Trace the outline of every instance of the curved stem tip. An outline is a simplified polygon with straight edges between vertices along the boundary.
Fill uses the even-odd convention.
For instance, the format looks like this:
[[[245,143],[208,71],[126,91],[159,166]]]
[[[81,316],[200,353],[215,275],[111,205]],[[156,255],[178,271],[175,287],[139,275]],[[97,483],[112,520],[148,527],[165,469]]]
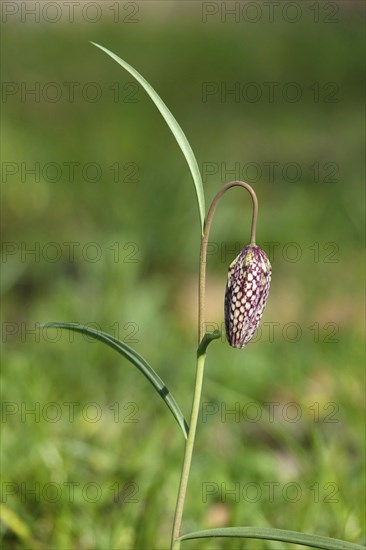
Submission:
[[[251,230],[250,243],[255,245],[256,233],[256,228],[258,213],[258,200],[254,190],[248,183],[241,181],[232,181],[223,186],[217,193],[212,202],[207,215],[204,226],[204,230],[201,241],[200,261],[199,284],[199,301],[198,324],[199,328],[198,333],[198,342],[201,342],[205,332],[204,327],[205,292],[206,270],[207,252],[207,248],[210,230],[215,210],[222,195],[228,190],[233,187],[242,187],[250,193],[252,199],[253,207]]]

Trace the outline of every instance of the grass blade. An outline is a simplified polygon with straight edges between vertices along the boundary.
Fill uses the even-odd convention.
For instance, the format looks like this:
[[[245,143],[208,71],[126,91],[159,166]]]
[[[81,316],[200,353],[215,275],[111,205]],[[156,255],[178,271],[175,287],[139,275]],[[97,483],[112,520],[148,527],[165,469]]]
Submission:
[[[106,344],[115,350],[132,363],[147,379],[162,398],[173,415],[183,432],[186,439],[188,432],[188,426],[180,409],[174,398],[162,380],[147,362],[135,351],[124,343],[113,337],[103,332],[80,325],[76,323],[70,323],[52,322],[40,326],[47,328],[58,328],[78,332],[89,336]]]
[[[205,217],[205,204],[202,180],[198,164],[192,149],[182,129],[171,112],[157,93],[153,88],[140,73],[125,61],[106,48],[96,43],[90,42],[103,51],[132,75],[146,91],[162,115],[175,138],[188,164],[195,186],[200,216],[201,230],[203,232],[204,221]]]
[[[364,546],[337,539],[316,535],[286,530],[270,528],[242,527],[229,527],[225,528],[211,529],[194,532],[181,536],[179,540],[190,540],[194,539],[216,537],[239,538],[245,538],[262,539],[292,543],[322,550],[365,550]]]
[[[0,502],[0,518],[2,526],[1,528],[2,532],[6,531],[8,528],[11,532],[13,536],[14,535],[24,543],[25,547],[34,550],[40,550],[44,548],[43,544],[37,540],[34,539],[28,526],[18,515],[17,513],[6,505]]]

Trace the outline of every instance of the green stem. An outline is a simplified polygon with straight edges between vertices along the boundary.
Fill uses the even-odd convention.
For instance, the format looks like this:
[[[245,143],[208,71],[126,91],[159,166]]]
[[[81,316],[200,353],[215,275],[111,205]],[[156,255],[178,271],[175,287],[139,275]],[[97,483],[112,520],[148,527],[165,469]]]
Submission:
[[[197,356],[197,362],[196,379],[193,399],[189,431],[188,437],[186,442],[185,453],[181,476],[173,528],[172,541],[171,549],[178,550],[180,547],[180,543],[179,538],[185,500],[191,464],[195,437],[199,411],[203,380],[204,368],[206,353]]]
[[[206,273],[207,246],[208,244],[209,234],[215,210],[220,199],[225,192],[231,188],[237,186],[245,188],[250,194],[252,199],[253,207],[250,240],[250,244],[255,244],[256,238],[256,226],[258,214],[258,202],[257,197],[252,187],[244,181],[232,181],[223,186],[215,196],[210,206],[204,226],[204,231],[201,242],[200,264],[199,287],[199,342],[201,341],[205,332],[205,328],[204,326],[205,320],[204,316],[205,310],[205,295]]]
[[[184,507],[189,477],[199,411],[203,381],[204,367],[207,346],[211,340],[219,337],[221,332],[215,331],[204,339],[205,332],[204,321],[205,299],[205,290],[207,249],[209,234],[214,213],[217,205],[222,195],[229,189],[236,186],[243,187],[250,193],[253,204],[253,209],[251,229],[251,244],[255,244],[256,225],[258,212],[258,203],[256,195],[252,187],[247,183],[240,181],[232,181],[221,188],[214,198],[209,209],[204,225],[204,229],[201,240],[199,279],[198,329],[198,342],[196,379],[190,420],[188,437],[186,443],[185,451],[174,519],[171,546],[171,550],[179,550],[181,542],[179,539]]]

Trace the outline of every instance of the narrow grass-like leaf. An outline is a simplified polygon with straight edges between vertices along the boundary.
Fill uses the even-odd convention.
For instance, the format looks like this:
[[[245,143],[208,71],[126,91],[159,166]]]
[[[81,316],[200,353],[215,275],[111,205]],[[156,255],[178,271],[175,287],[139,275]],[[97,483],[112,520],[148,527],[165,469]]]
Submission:
[[[182,129],[171,112],[154,89],[140,73],[125,61],[115,54],[106,48],[94,42],[90,42],[95,46],[102,50],[126,70],[140,83],[152,100],[162,115],[175,138],[188,164],[195,186],[199,211],[201,227],[201,231],[203,231],[205,216],[205,204],[202,180],[198,164],[192,149]]]
[[[321,536],[286,530],[270,528],[242,527],[228,527],[226,528],[221,528],[204,530],[190,533],[181,536],[179,540],[191,540],[195,539],[216,537],[261,539],[285,542],[301,545],[322,550],[365,550],[365,547],[360,545],[337,539]]]
[[[33,538],[30,530],[27,524],[19,517],[17,513],[6,505],[2,503],[0,505],[0,521],[3,525],[2,527],[2,531],[7,528],[21,540],[24,544],[26,548],[37,550],[44,548],[43,544]]]
[[[89,336],[106,344],[115,350],[131,362],[147,379],[162,398],[172,413],[183,432],[186,439],[188,435],[188,426],[180,409],[174,398],[162,380],[147,362],[135,351],[124,343],[113,337],[103,332],[80,325],[76,323],[71,323],[54,322],[41,325],[46,328],[58,328],[78,332]]]

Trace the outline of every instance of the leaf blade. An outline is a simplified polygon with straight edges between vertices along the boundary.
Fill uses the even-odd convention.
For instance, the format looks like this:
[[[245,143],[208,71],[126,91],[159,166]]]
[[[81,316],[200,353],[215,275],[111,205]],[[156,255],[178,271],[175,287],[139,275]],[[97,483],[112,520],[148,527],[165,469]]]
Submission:
[[[119,353],[133,364],[144,375],[164,401],[176,420],[183,432],[186,439],[188,435],[188,426],[180,409],[175,399],[165,384],[156,372],[152,368],[147,361],[134,350],[119,340],[103,332],[75,323],[52,322],[41,325],[41,327],[48,328],[57,328],[69,330],[85,334],[104,343]]]
[[[125,61],[115,54],[106,48],[94,42],[90,43],[103,51],[127,71],[138,81],[148,94],[163,117],[174,136],[188,164],[193,180],[195,187],[200,217],[201,231],[203,231],[205,216],[205,201],[202,180],[198,164],[192,149],[181,127],[171,112],[154,89],[144,77],[135,69]]]
[[[244,527],[225,527],[227,528],[210,529],[189,533],[180,537],[179,540],[190,540],[202,538],[218,537],[231,538],[251,538],[258,539],[273,540],[292,543],[319,549],[322,550],[365,550],[364,546],[333,538],[287,530],[268,528]]]

